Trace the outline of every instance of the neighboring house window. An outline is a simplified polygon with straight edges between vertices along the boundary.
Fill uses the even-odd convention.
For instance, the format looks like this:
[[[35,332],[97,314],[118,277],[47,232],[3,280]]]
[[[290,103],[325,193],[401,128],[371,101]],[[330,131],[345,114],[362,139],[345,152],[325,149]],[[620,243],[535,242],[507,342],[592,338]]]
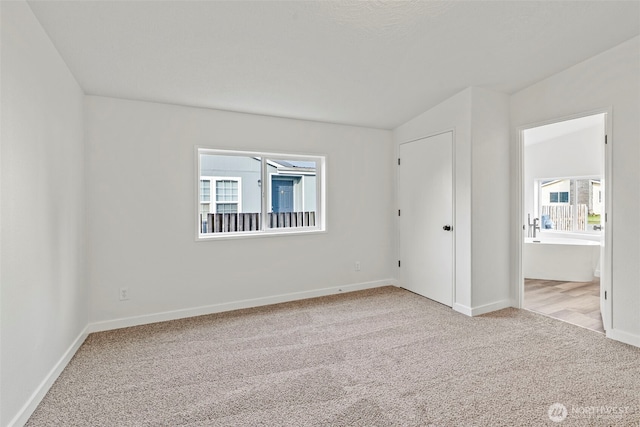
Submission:
[[[569,203],[569,192],[550,192],[550,203]]]
[[[324,195],[325,187],[324,182],[325,156],[307,155],[272,154],[260,152],[240,152],[202,148],[197,150],[199,183],[198,192],[198,238],[214,238],[224,236],[243,236],[247,235],[320,231],[325,230]]]
[[[212,213],[222,214],[227,213],[236,213],[240,212],[241,201],[240,196],[241,178],[235,177],[216,177],[200,176],[200,211],[203,221],[207,221],[207,214]]]
[[[199,207],[200,221],[207,221],[207,214],[211,212],[211,184],[210,180],[200,178],[200,188],[199,193],[200,203]]]
[[[240,211],[238,207],[239,203],[239,179],[216,179],[216,213],[237,213]]]

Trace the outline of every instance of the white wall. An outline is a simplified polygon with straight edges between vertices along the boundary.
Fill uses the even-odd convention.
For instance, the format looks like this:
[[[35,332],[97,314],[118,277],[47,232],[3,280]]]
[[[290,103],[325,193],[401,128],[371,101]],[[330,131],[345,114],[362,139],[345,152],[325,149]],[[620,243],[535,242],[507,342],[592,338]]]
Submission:
[[[471,249],[472,265],[472,307],[474,314],[496,310],[511,305],[509,229],[510,218],[509,177],[509,98],[506,94],[475,87],[472,90],[472,139],[471,143],[472,157],[471,193],[472,197],[472,245]]]
[[[474,315],[511,305],[509,281],[509,171],[508,167],[509,153],[508,95],[478,88],[468,88],[394,130],[394,139],[397,151],[399,144],[445,131],[454,128],[455,209],[454,220],[455,244],[455,295],[453,308],[464,313]]]
[[[566,177],[585,177],[602,176],[604,172],[602,169],[604,152],[602,136],[604,132],[604,123],[600,126],[590,127],[555,138],[530,145],[525,147],[524,160],[524,220],[526,224],[527,213],[531,213],[531,221],[539,215],[534,209],[534,180],[539,179]]]
[[[273,302],[275,296],[290,299],[313,295],[323,288],[343,287],[347,285],[372,286],[393,282],[392,217],[392,134],[387,131],[143,102],[88,96],[86,100],[88,203],[90,310],[94,330],[199,313],[194,308],[208,306],[202,312],[213,311],[218,303],[224,308]],[[303,153],[328,155],[328,232],[323,234],[252,238],[195,242],[195,150],[196,146],[229,149]],[[119,301],[119,287],[129,287],[130,301]],[[355,261],[361,262],[361,272],[354,272]],[[155,209],[150,219],[149,206]]]
[[[84,272],[84,225],[83,93],[25,2],[1,2],[1,110],[1,250],[0,267],[1,333],[1,377],[0,425],[6,426],[13,420],[19,425],[25,421],[84,337],[83,331],[88,322],[87,293]]]
[[[511,97],[512,155],[512,182],[518,183],[519,151],[517,144],[517,129],[528,125],[572,116],[576,114],[607,108],[612,108],[612,128],[609,134],[613,155],[612,203],[613,207],[607,226],[613,242],[612,285],[613,323],[607,335],[640,346],[640,262],[640,226],[638,214],[640,210],[640,120],[640,37],[636,37],[624,43],[590,59],[518,92]],[[517,247],[521,227],[519,214],[512,212],[513,248]],[[512,195],[517,194],[517,184],[512,187]],[[517,278],[513,277],[513,282],[517,287]]]

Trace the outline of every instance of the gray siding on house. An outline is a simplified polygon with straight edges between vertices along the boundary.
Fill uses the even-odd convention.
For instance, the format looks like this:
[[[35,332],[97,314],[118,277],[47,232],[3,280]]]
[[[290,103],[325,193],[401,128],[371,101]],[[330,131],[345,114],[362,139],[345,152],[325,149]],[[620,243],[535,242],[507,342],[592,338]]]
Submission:
[[[304,204],[303,211],[316,211],[316,199],[317,201],[316,193],[317,193],[316,189],[317,181],[316,176],[306,175],[308,176],[303,176],[304,198]]]

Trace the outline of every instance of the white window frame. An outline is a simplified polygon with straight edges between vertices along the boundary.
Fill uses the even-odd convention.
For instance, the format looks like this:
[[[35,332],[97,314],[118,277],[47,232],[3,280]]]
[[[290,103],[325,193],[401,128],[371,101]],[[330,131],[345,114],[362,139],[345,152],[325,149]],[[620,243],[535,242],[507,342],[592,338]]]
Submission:
[[[585,179],[594,180],[599,180],[602,179],[596,176],[591,175],[587,176],[571,176],[547,178],[535,178],[534,181],[536,190],[534,196],[534,204],[539,219],[542,215],[542,202],[540,198],[542,183],[543,181],[552,180],[587,180]],[[597,235],[602,233],[599,231],[594,231],[591,227],[591,230],[588,226],[586,230],[576,230],[575,228],[572,230],[555,230],[541,229],[539,233],[560,234],[567,233],[565,234],[584,235]],[[553,203],[559,205],[571,205],[575,208],[577,204],[574,200],[571,199],[571,192],[569,189],[569,202],[567,203],[563,202]],[[574,210],[574,215],[573,220],[574,228],[577,224],[578,220],[577,213],[577,209]]]
[[[208,176],[202,175],[200,177],[200,181],[204,180],[210,182],[210,193],[211,199],[209,202],[209,204],[214,206],[214,212],[209,213],[219,213],[217,208],[218,204],[229,204],[233,203],[237,204],[237,212],[241,212],[242,206],[242,177],[222,176]],[[238,199],[236,202],[230,201],[217,202],[217,188],[216,183],[219,181],[236,181],[238,184]],[[200,201],[199,197],[198,198],[200,204],[207,203]]]
[[[311,154],[229,150],[206,147],[195,147],[195,158],[196,180],[195,191],[196,241],[201,241],[242,238],[291,235],[322,233],[327,233],[326,161],[328,157],[324,154]],[[262,210],[261,221],[261,230],[251,231],[216,233],[202,233],[200,219],[200,181],[204,179],[239,180],[239,201],[238,212],[241,212],[241,177],[230,177],[220,176],[212,177],[200,174],[201,168],[201,155],[217,155],[238,156],[259,158],[261,162],[261,206]],[[315,226],[280,228],[270,228],[267,223],[267,214],[271,203],[270,196],[271,187],[270,182],[271,177],[266,166],[273,160],[312,161],[316,163],[316,197]],[[215,185],[211,185],[211,203],[215,203]]]

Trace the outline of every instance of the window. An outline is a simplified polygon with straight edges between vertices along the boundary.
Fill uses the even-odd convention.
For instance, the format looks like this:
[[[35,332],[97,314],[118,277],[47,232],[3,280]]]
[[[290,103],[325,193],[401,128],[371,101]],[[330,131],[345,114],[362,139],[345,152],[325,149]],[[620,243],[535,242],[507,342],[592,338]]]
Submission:
[[[216,213],[238,213],[239,211],[238,207],[239,201],[238,184],[240,179],[216,179]]]
[[[220,177],[200,176],[200,214],[203,222],[208,220],[208,213],[220,214],[240,212],[241,201],[239,195],[239,191],[241,178],[237,177]]]
[[[569,192],[551,192],[549,193],[550,203],[568,203],[569,201]]]
[[[321,231],[325,230],[324,199],[324,181],[325,157],[316,155],[298,155],[227,151],[201,148],[197,150],[198,170],[198,195],[197,226],[199,239],[271,234],[287,234],[299,232]]]
[[[600,178],[562,178],[560,179],[538,180],[536,182],[538,209],[541,229],[575,232],[594,232],[593,226],[600,224],[600,214],[602,210],[601,187]]]

